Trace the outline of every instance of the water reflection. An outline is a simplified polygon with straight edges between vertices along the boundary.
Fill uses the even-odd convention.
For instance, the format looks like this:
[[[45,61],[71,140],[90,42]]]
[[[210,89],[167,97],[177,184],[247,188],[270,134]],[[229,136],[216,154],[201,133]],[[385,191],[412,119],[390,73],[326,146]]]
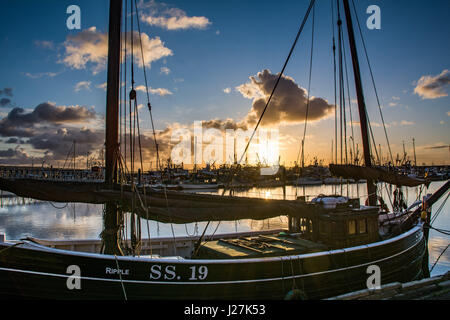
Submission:
[[[103,205],[73,203],[65,204],[25,200],[21,198],[3,197],[0,202],[0,233],[4,233],[8,239],[19,239],[28,236],[43,239],[100,239],[100,234],[103,228]],[[351,184],[340,186],[326,185],[293,187],[287,186],[284,193],[283,188],[254,188],[247,190],[235,191],[233,195],[271,199],[287,199],[292,200],[299,196],[304,196],[309,200],[320,194],[341,194],[360,198],[361,204],[365,202],[367,198],[366,184]],[[212,222],[204,234],[208,235],[227,233],[287,228],[287,217],[282,216],[259,221],[251,220]],[[201,235],[206,227],[206,222],[191,223],[186,225],[166,224],[153,221],[141,220],[142,238],[171,237]],[[449,237],[431,229],[429,243],[430,265],[431,267],[449,242]],[[408,205],[428,193],[432,193],[442,186],[445,182],[433,182],[429,188],[420,192],[420,188],[403,188]],[[433,223],[433,227],[450,230],[450,201],[447,202]],[[442,274],[450,269],[450,248],[441,256],[431,275]],[[389,199],[392,195],[393,189],[383,185],[378,185],[387,204],[391,210],[392,205]],[[434,207],[433,213],[439,208],[446,198],[444,196]],[[222,194],[222,189],[211,192],[201,192],[203,193]],[[129,226],[129,214],[125,217]]]
[[[29,236],[44,239],[75,239],[97,238],[102,228],[102,205],[72,204],[63,205],[37,201],[32,204],[24,205],[6,206],[0,207],[0,232],[6,234],[7,238],[14,239],[18,239]]]

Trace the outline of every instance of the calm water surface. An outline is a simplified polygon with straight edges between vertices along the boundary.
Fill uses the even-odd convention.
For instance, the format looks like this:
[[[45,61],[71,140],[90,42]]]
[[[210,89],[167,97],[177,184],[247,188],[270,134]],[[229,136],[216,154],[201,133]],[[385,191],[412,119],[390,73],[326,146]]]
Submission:
[[[7,239],[18,239],[29,236],[42,239],[99,239],[103,226],[102,216],[103,212],[103,205],[98,205],[74,203],[64,204],[38,201],[7,196],[3,196],[0,200],[0,233],[6,234]],[[337,193],[360,198],[362,205],[366,200],[366,184],[352,184],[348,186],[333,186],[327,185],[299,187],[286,187],[286,196],[281,188],[255,188],[245,191],[235,192],[237,196],[257,197],[271,199],[294,199],[298,196],[306,196],[308,200],[320,194],[333,194]],[[230,222],[211,222],[205,234],[238,232],[287,228],[287,217],[283,216],[259,221],[253,220],[242,220]],[[150,232],[150,238],[195,235],[201,235],[207,222],[192,223],[184,225],[168,224],[151,221],[141,220],[142,237],[147,238]],[[450,271],[450,248],[440,257],[438,262],[434,267],[435,261],[450,242],[450,236],[431,230],[428,246],[430,255],[430,268],[434,266],[431,274],[437,275]],[[445,201],[446,195],[440,201],[433,206],[433,215],[440,211],[432,226],[441,229],[450,230],[450,201]],[[428,189],[423,189],[421,194],[419,188],[404,188],[404,194],[410,204],[426,193],[432,193],[445,183],[443,182],[433,182]],[[392,196],[392,190],[384,185],[379,185],[379,189],[382,190],[383,198],[390,208],[388,193]],[[221,190],[208,193],[221,194]]]

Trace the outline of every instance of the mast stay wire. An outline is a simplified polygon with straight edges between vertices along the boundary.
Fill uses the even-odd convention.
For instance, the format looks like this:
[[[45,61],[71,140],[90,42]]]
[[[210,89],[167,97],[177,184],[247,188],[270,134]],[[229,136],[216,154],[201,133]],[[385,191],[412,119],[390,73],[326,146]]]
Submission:
[[[382,113],[381,106],[373,74],[367,49],[361,28],[355,5],[354,0],[352,0],[353,7],[355,14],[359,31],[364,50],[366,59],[367,61],[370,74],[378,106],[379,111],[381,118],[386,139],[390,157],[393,164],[394,164],[394,162],[391,149],[386,127],[383,115]],[[375,151],[376,149],[376,144],[375,146]]]
[[[339,116],[340,138],[339,136],[340,142],[340,164],[343,164],[343,134],[342,115],[343,117],[342,110],[342,22],[340,13],[340,9],[339,0],[337,0],[337,19],[338,31],[337,29],[338,37],[338,54],[339,76],[339,112],[340,116]],[[342,184],[341,186],[341,194],[342,192]]]
[[[283,75],[292,54],[300,36],[308,19],[311,10],[315,3],[315,0],[311,0],[308,8],[306,13],[300,26],[293,44],[286,59],[272,91],[261,114],[259,119],[239,160],[236,167],[231,170],[230,178],[228,182],[221,195],[224,196],[226,190],[230,185],[233,177],[236,171],[243,159],[248,150],[249,147],[258,128],[274,94]],[[209,227],[211,220],[206,224],[204,231],[196,243],[194,251],[193,256],[195,256],[199,249],[203,238],[208,227]]]
[[[302,22],[299,29],[293,44],[286,60],[279,75],[272,91],[260,116],[258,121],[241,156],[238,162],[239,166],[245,155],[246,154],[255,134],[271,101],[274,94],[283,75],[292,54],[300,36],[306,23],[313,5],[315,4],[315,0],[311,0],[309,6]],[[225,188],[222,194],[224,194]],[[234,175],[234,171],[233,173],[232,177]]]
[[[152,107],[150,102],[149,89],[146,70],[145,65],[145,59],[143,51],[142,40],[141,35],[141,31],[139,19],[139,12],[136,0],[135,1],[136,12],[137,20],[138,32],[139,34],[140,46],[142,58],[144,77],[146,90],[147,102],[147,106],[149,110],[153,136],[154,141],[156,150],[156,165],[158,169],[159,167],[159,147],[157,141],[153,118],[152,113]]]
[[[162,184],[162,174],[160,166],[159,150],[153,118],[152,114],[152,110],[149,93],[149,89],[146,69],[145,62],[145,58],[143,49],[141,31],[139,19],[139,11],[138,6],[136,0],[134,0],[139,39],[141,55],[144,76],[146,91],[147,101],[147,105],[149,110],[152,128],[153,137],[155,145],[156,153],[156,165],[160,172],[160,178]],[[137,102],[137,98],[135,98],[135,113],[137,117],[138,139],[140,154],[141,169],[143,173],[143,164],[142,151],[140,129],[139,123]],[[150,239],[150,232],[148,222],[148,206],[145,202],[145,209],[147,216],[147,231]],[[169,211],[169,208],[166,188],[163,184],[163,188],[166,201],[167,211]],[[172,235],[175,241],[174,231],[172,223],[171,224]],[[144,190],[144,197],[146,194],[146,189],[144,184],[143,192]],[[174,250],[176,255],[176,246],[174,240]],[[133,2],[133,0],[130,1]],[[143,198],[146,199],[146,197]]]
[[[127,65],[126,61],[127,51],[127,18],[128,14],[124,14],[124,26],[125,30],[124,35],[124,54],[123,52],[124,57],[123,70],[124,68],[123,77],[124,75],[123,82],[123,94],[121,102],[123,105],[123,118],[121,124],[124,128],[123,132],[124,136],[123,135],[124,147],[124,158],[125,166],[127,166],[127,122],[126,124],[127,118],[127,107],[126,103],[127,91]],[[128,0],[125,0],[125,7],[127,11]],[[126,174],[125,177],[126,179]]]
[[[357,154],[356,153],[354,135],[353,123],[351,97],[350,92],[350,88],[348,76],[348,72],[346,56],[345,49],[344,49],[343,52],[345,75],[347,86],[348,107],[349,108],[350,118],[351,131],[352,147],[353,155]],[[344,45],[344,48],[345,48],[345,40],[343,41]],[[353,163],[352,158],[351,161]]]
[[[331,10],[332,14],[331,18],[332,30],[333,35],[332,39],[333,47],[332,45],[333,53],[333,58],[334,80],[334,96],[335,118],[335,160],[335,164],[337,164],[337,151],[338,147],[337,138],[337,96],[336,65],[336,48],[335,39],[334,18],[334,6],[333,4],[334,0],[331,0]]]
[[[310,104],[310,92],[311,88],[312,70],[313,59],[314,45],[315,23],[315,6],[314,4],[312,15],[312,30],[311,41],[310,58],[309,71],[308,88],[307,101],[305,113],[305,123],[304,128],[303,137],[301,141],[301,145],[297,157],[297,163],[298,165],[301,155],[301,163],[302,171],[304,168],[304,144],[306,136],[306,131],[307,127],[309,110]],[[299,168],[297,168],[297,176],[295,188],[296,196],[297,199],[297,193],[299,174]]]
[[[344,38],[342,34],[342,21],[340,17],[340,11],[339,0],[337,0],[338,16],[338,33],[339,37],[338,41],[339,57],[339,65],[340,69],[339,70],[341,77],[342,60],[341,62],[342,57],[341,57],[343,49],[342,49]],[[374,149],[377,160],[379,157],[376,147],[376,143],[374,137],[373,132],[368,113],[366,108],[365,111],[371,138],[373,142]],[[343,132],[342,117],[342,112],[345,112],[345,105],[343,111],[342,108],[342,103],[340,107],[341,113],[341,122],[340,120],[341,128],[341,165],[343,161],[343,145],[342,136]],[[369,152],[372,153],[372,145],[369,138]],[[340,89],[340,94],[342,94],[341,87]],[[345,142],[345,149],[346,147],[346,140]],[[346,126],[344,130],[346,132]],[[345,99],[343,103],[345,104]],[[341,99],[340,97],[340,101],[342,101]],[[381,106],[380,111],[381,113]],[[383,123],[384,125],[384,120]]]
[[[301,149],[302,163],[302,167],[304,167],[304,144],[306,136],[306,133],[308,121],[308,116],[310,104],[310,96],[311,84],[312,72],[313,58],[314,44],[315,22],[315,5],[313,6],[312,17],[312,33],[311,44],[310,61],[309,72],[308,89],[307,102],[305,116],[305,122],[303,135]]]

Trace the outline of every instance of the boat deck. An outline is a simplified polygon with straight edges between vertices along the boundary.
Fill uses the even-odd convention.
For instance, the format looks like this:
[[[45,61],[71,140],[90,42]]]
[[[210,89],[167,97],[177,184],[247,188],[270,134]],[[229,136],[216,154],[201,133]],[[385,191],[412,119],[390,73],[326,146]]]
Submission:
[[[231,239],[221,239],[214,241],[210,241],[203,244],[195,258],[200,259],[233,259],[259,257],[272,257],[277,256],[310,253],[329,250],[327,246],[323,245],[300,238],[300,234],[289,234],[282,232],[281,233],[269,235],[259,235],[251,237],[242,237]]]
[[[146,239],[142,239],[141,244],[140,257],[146,257],[151,256],[155,257],[160,256],[165,258],[173,256],[177,256],[180,258],[191,258],[194,246],[200,236],[188,236],[186,237],[170,237]],[[44,239],[28,238],[26,239],[51,248],[65,250],[90,253],[100,253],[102,245],[102,239],[96,239],[62,240],[52,240]],[[276,230],[258,231],[224,234],[218,234],[211,236],[206,236],[207,241],[216,241],[220,239],[226,239],[264,235],[272,235],[288,231],[284,229],[274,229]],[[7,241],[6,240],[4,235],[3,241]]]

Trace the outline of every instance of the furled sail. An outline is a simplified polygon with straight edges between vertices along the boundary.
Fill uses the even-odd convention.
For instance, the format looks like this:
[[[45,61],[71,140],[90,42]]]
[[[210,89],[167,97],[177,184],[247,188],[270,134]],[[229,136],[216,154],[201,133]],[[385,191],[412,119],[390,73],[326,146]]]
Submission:
[[[14,193],[19,196],[32,198],[43,201],[92,203],[97,204],[109,202],[118,202],[124,211],[132,211],[138,213],[141,217],[162,222],[181,223],[186,223],[204,221],[227,221],[243,219],[251,219],[260,220],[285,215],[301,217],[314,217],[325,209],[320,205],[293,200],[280,200],[237,197],[203,194],[183,193],[184,192],[156,190],[148,188],[144,191],[141,187],[138,193],[132,191],[130,187],[117,185],[113,189],[103,183],[46,181],[27,179],[6,179],[0,178],[0,189]]]
[[[413,187],[418,186],[424,184],[429,185],[430,181],[423,179],[416,178],[390,171],[380,167],[364,167],[352,165],[340,165],[330,164],[329,168],[331,173],[336,176],[339,176],[345,178],[352,178],[357,180],[362,179],[370,180],[375,181],[381,181],[389,183],[398,186],[404,186]]]

